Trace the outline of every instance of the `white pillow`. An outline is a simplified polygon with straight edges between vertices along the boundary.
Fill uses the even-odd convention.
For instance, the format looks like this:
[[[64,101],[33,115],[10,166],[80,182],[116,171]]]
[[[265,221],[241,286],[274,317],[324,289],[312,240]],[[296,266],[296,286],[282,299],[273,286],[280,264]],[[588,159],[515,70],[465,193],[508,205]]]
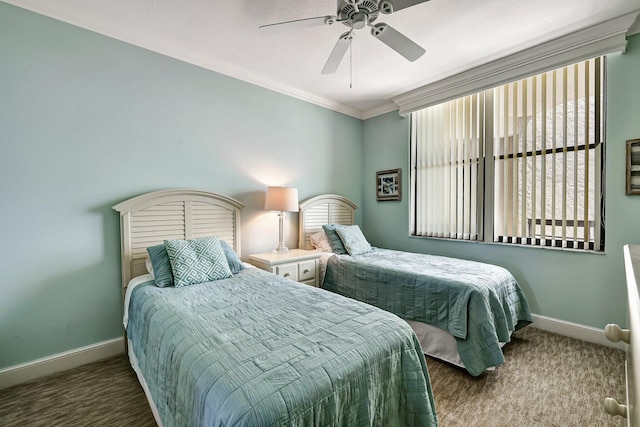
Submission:
[[[309,236],[311,244],[314,248],[319,249],[325,252],[332,252],[332,248],[328,239],[323,229]]]
[[[145,261],[145,265],[148,272],[151,276],[151,277],[155,279],[153,268],[153,265],[149,256],[147,256]]]

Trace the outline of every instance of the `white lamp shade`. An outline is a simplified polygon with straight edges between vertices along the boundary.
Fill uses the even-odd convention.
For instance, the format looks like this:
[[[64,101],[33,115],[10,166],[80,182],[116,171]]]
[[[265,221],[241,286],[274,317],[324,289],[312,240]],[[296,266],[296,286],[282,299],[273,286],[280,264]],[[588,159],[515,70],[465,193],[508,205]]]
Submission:
[[[294,212],[298,212],[298,192],[297,188],[281,187],[268,187],[265,202],[265,210],[283,211]]]

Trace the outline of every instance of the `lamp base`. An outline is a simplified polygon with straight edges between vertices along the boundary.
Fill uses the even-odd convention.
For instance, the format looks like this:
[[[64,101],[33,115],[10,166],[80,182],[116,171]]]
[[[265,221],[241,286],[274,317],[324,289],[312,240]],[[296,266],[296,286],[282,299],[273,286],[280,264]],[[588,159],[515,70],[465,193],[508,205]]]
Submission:
[[[273,253],[281,255],[289,253],[289,249],[286,246],[284,242],[284,219],[286,215],[284,211],[281,211],[278,216],[279,218],[279,244],[277,248],[273,252]]]
[[[287,254],[289,253],[289,249],[283,244],[282,244],[272,251],[275,254],[282,255]]]

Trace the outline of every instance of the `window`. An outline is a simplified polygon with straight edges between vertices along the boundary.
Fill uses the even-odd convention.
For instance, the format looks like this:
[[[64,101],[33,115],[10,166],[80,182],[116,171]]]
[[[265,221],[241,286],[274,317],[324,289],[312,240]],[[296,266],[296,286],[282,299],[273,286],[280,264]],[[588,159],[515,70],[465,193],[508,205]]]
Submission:
[[[411,116],[411,235],[468,240],[478,240],[531,245],[596,250],[604,250],[603,155],[604,114],[603,90],[604,58],[598,57],[414,112]]]

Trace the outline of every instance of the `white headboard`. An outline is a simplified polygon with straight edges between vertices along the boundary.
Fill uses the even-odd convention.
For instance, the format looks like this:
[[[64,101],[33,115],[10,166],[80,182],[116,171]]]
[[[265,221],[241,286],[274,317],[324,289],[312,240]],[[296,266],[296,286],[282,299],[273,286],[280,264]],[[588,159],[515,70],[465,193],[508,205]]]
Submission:
[[[299,240],[298,247],[307,250],[313,249],[309,240],[309,236],[321,230],[323,224],[341,224],[350,225],[354,223],[356,205],[345,197],[333,194],[327,194],[309,198],[299,203]]]
[[[122,285],[125,289],[131,278],[147,273],[145,265],[147,247],[162,243],[166,239],[186,239],[216,235],[231,245],[240,256],[240,209],[244,207],[240,202],[232,198],[219,194],[196,190],[182,189],[157,191],[141,195],[122,202],[112,207],[121,215],[121,247],[122,269]]]

